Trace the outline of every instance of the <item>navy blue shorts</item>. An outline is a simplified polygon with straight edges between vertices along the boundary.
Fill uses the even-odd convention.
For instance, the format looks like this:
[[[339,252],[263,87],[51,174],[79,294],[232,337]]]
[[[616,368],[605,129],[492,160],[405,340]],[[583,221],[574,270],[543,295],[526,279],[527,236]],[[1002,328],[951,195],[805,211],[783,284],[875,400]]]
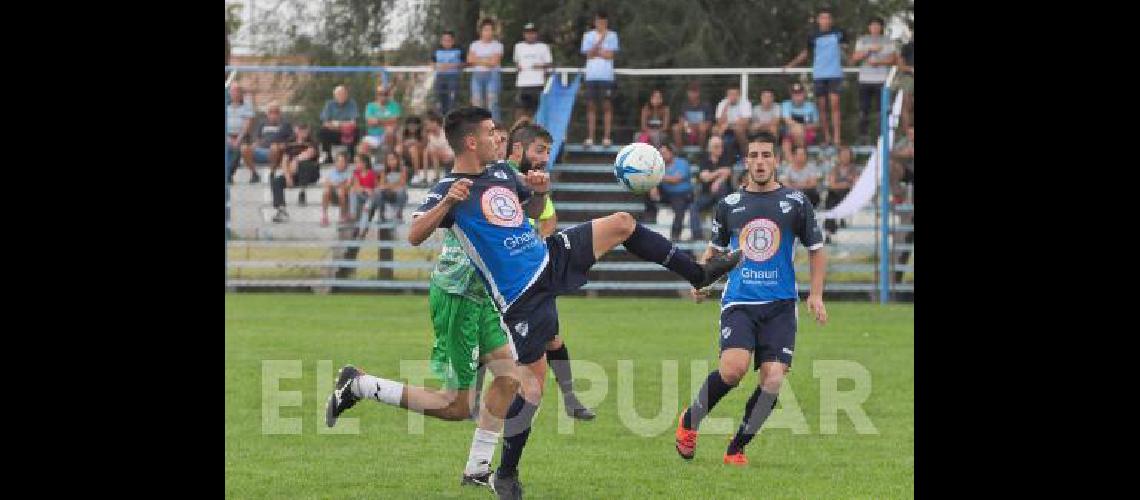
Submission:
[[[814,88],[814,93],[817,98],[829,94],[840,94],[843,87],[843,78],[819,78],[813,80]]]
[[[513,303],[501,317],[510,334],[519,363],[530,364],[540,359],[546,350],[545,345],[558,334],[559,325],[555,299],[557,295],[572,293],[587,283],[588,272],[596,260],[593,252],[592,223],[587,222],[556,233],[546,238],[550,261],[529,289]]]
[[[729,348],[742,348],[754,353],[754,369],[758,369],[763,362],[778,361],[789,366],[792,364],[797,326],[797,300],[779,300],[764,304],[747,304],[733,305],[722,311],[720,319],[720,347],[722,352]]]
[[[585,80],[586,92],[586,96],[588,100],[595,101],[599,99],[612,100],[616,87],[616,82],[603,80]]]

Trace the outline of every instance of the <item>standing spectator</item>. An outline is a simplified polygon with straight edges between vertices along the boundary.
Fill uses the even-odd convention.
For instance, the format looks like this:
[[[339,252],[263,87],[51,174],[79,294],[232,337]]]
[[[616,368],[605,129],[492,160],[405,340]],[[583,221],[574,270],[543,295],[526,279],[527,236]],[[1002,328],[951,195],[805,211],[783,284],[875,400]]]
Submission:
[[[802,146],[797,146],[794,151],[794,156],[791,166],[785,171],[783,182],[786,186],[803,192],[811,203],[813,208],[819,206],[820,196],[818,189],[818,183],[821,176],[820,171],[814,163],[809,164],[806,149]]]
[[[884,21],[879,17],[873,17],[868,24],[868,34],[862,36],[857,40],[852,62],[857,63],[862,61],[858,75],[860,102],[859,131],[861,143],[869,143],[868,127],[871,114],[879,107],[879,99],[891,67],[896,64],[898,54],[894,42],[883,35]]]
[[[903,111],[901,119],[901,127],[906,128],[913,124],[913,99],[914,67],[913,34],[911,40],[903,46],[898,57],[896,59],[898,71],[895,78],[894,84],[895,90],[903,92]]]
[[[285,208],[286,204],[283,190],[299,185],[306,185],[317,181],[319,176],[319,166],[316,161],[317,150],[308,125],[301,124],[294,127],[292,141],[283,146],[283,153],[279,158],[279,164],[271,164],[269,175],[273,205],[277,210],[272,222],[280,223],[288,221],[288,214]],[[299,201],[303,206],[305,201],[302,191]]]
[[[426,118],[424,131],[425,139],[425,176],[431,176],[426,180],[430,184],[435,184],[442,176],[444,171],[450,171],[450,167],[454,161],[454,153],[447,141],[443,129],[441,116],[430,112]]]
[[[641,129],[637,137],[637,142],[645,142],[660,147],[665,137],[665,127],[670,121],[670,109],[664,102],[663,92],[658,88],[651,91],[650,101],[642,107],[640,120],[641,124]]]
[[[445,115],[452,109],[458,97],[461,74],[461,70],[464,64],[464,52],[455,46],[455,35],[451,30],[442,32],[440,44],[432,53],[433,68],[436,73],[435,88],[440,114]]]
[[[707,151],[700,160],[700,170],[698,177],[700,187],[696,202],[691,206],[690,219],[690,225],[693,240],[704,239],[702,227],[702,211],[715,206],[717,202],[729,193],[730,189],[731,168],[734,161],[726,152],[722,138],[714,134],[709,140]]]
[[[608,15],[603,11],[598,11],[595,16],[594,29],[587,32],[583,37],[580,52],[587,57],[585,77],[587,104],[587,137],[583,144],[591,147],[594,143],[596,120],[596,105],[598,100],[603,101],[603,146],[610,146],[613,114],[612,103],[613,95],[616,89],[613,58],[619,50],[619,40],[617,32],[608,30]]]
[[[665,166],[665,172],[660,185],[647,194],[645,214],[648,219],[656,223],[658,210],[657,201],[667,203],[671,206],[673,213],[673,220],[670,232],[672,241],[679,240],[683,229],[684,219],[692,202],[693,196],[689,161],[676,155],[672,144],[664,143],[659,147]]]
[[[834,168],[827,175],[827,194],[824,209],[830,210],[836,207],[847,195],[857,179],[858,172],[852,161],[852,152],[849,146],[840,147],[838,161]],[[831,238],[837,231],[838,224],[835,219],[825,219],[824,225],[826,230],[825,243],[831,244]]]
[[[498,98],[501,91],[501,77],[500,73],[501,61],[504,51],[503,45],[499,41],[494,39],[495,23],[489,19],[484,19],[480,24],[480,39],[470,44],[467,58],[468,64],[473,67],[471,89],[472,96],[471,101],[473,106],[483,107],[491,111],[494,120],[498,121],[500,117]]]
[[[760,94],[760,103],[754,106],[752,109],[749,127],[749,133],[753,134],[765,132],[776,138],[781,119],[781,106],[775,103],[774,91],[770,89],[763,89]]]
[[[890,154],[890,179],[895,203],[902,203],[906,192],[901,183],[908,183],[913,184],[914,180],[914,125],[909,125],[906,130],[906,134],[896,141]]]
[[[245,139],[249,136],[252,125],[252,120],[255,115],[252,102],[246,99],[242,87],[235,81],[230,87],[229,92],[230,100],[226,109],[226,121],[227,143],[226,151],[227,161],[227,182],[232,184],[232,176],[240,160],[239,154]],[[251,183],[256,183],[260,180],[254,165],[247,161],[247,166],[251,173]]]
[[[394,208],[396,221],[404,222],[402,211],[407,202],[407,168],[399,155],[394,152],[385,153],[383,170],[380,176],[380,205],[372,207],[380,209],[380,222],[386,221],[385,215],[385,207],[390,205]]]
[[[726,89],[726,96],[718,105],[715,112],[716,121],[713,127],[713,135],[721,137],[724,141],[724,145],[728,157],[732,159],[730,163],[735,162],[737,145],[745,139],[751,113],[751,103],[745,98],[741,97],[739,85],[733,84]]]
[[[840,95],[843,86],[842,55],[844,51],[841,46],[848,42],[846,34],[832,25],[832,14],[829,8],[821,8],[816,16],[817,28],[809,37],[807,45],[786,67],[790,68],[798,65],[805,61],[810,52],[813,56],[813,78],[815,95],[822,118],[825,142],[838,146],[842,144],[840,133],[841,126]],[[830,112],[827,111],[830,102]]]
[[[340,223],[351,221],[348,204],[349,192],[352,182],[352,175],[348,170],[347,154],[342,152],[336,155],[336,167],[322,181],[323,188],[322,201],[322,215],[320,223],[322,227],[329,225],[328,208],[331,202],[335,201],[340,208]]]
[[[268,106],[266,118],[261,120],[254,128],[254,138],[252,144],[241,144],[242,157],[247,165],[252,166],[256,163],[267,163],[273,168],[277,167],[286,144],[293,139],[293,127],[283,120],[280,105],[273,101]]]
[[[378,148],[384,145],[390,150],[394,148],[396,141],[396,128],[402,111],[401,106],[394,100],[390,98],[391,90],[379,85],[376,90],[376,100],[367,104],[364,114],[366,125],[365,135],[362,140],[362,144],[366,144],[371,148]]]
[[[338,144],[348,146],[347,154],[350,161],[352,160],[358,140],[356,126],[356,120],[360,113],[356,102],[349,97],[347,88],[343,85],[337,85],[334,90],[334,98],[327,101],[320,115],[321,127],[319,134],[321,149],[324,153],[324,160],[320,163],[330,163],[332,159],[331,149],[333,144]]]
[[[693,144],[702,145],[706,143],[715,116],[711,105],[701,99],[699,82],[693,81],[688,84],[686,92],[687,99],[681,110],[677,123],[673,125],[673,131],[674,143],[679,147],[686,144]]]
[[[419,185],[424,184],[426,179],[423,169],[423,157],[424,143],[423,124],[422,119],[417,116],[410,116],[405,121],[402,133],[400,146],[397,151],[403,158],[404,163],[412,166],[414,174],[411,183]]]
[[[791,99],[787,100],[782,103],[781,115],[782,119],[780,130],[784,152],[784,158],[792,158],[792,142],[797,146],[806,146],[813,143],[817,134],[819,118],[818,111],[814,103],[806,100],[806,94],[803,85],[799,83],[794,83],[791,88]]]
[[[517,89],[515,121],[525,118],[533,118],[538,108],[545,83],[547,70],[553,66],[552,54],[548,45],[538,41],[538,33],[534,24],[529,22],[523,27],[524,41],[516,44],[513,53],[513,58],[518,68],[516,84]]]

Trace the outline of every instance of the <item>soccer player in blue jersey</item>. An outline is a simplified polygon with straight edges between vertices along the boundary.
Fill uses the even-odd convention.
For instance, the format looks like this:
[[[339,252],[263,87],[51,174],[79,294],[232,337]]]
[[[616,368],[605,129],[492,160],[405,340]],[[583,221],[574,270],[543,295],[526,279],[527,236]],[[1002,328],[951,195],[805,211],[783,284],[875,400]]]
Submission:
[[[492,482],[500,498],[521,498],[517,467],[529,434],[531,421],[541,399],[547,366],[546,345],[559,332],[555,300],[555,296],[572,292],[586,284],[589,268],[602,256],[621,243],[631,253],[674,271],[699,289],[709,286],[740,262],[741,251],[717,255],[702,266],[663,236],[637,223],[629,213],[621,212],[593,220],[542,238],[527,219],[541,216],[549,188],[549,175],[536,169],[520,175],[505,162],[495,158],[500,139],[490,113],[483,108],[472,107],[456,109],[445,119],[445,134],[457,157],[452,173],[437,184],[414,215],[408,238],[411,243],[418,246],[439,226],[452,229],[477,270],[501,315],[517,360],[529,373],[522,378],[522,387],[506,414],[501,463]]]
[[[774,407],[783,380],[792,362],[798,318],[796,285],[793,262],[794,243],[796,238],[809,250],[811,286],[807,302],[817,321],[825,325],[827,316],[822,297],[826,266],[822,235],[811,204],[800,191],[782,186],[776,179],[776,148],[774,138],[764,133],[749,138],[746,159],[748,181],[742,189],[725,197],[716,206],[710,244],[703,257],[707,258],[738,249],[744,252],[743,263],[731,271],[721,300],[719,368],[711,372],[690,407],[680,416],[676,432],[676,449],[683,459],[693,459],[699,425],[720,399],[739,383],[753,357],[753,369],[759,369],[758,386],[746,403],[743,421],[728,446],[724,458],[726,464],[747,465],[744,447],[751,441]],[[705,293],[694,289],[693,296],[699,301]]]

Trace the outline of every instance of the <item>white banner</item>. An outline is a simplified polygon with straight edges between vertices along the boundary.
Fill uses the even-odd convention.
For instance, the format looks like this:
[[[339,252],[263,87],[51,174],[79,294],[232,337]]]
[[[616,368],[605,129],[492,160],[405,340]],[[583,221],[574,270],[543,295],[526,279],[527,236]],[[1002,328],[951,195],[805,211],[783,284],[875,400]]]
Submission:
[[[832,218],[843,218],[853,215],[870,202],[876,193],[880,178],[879,168],[881,164],[878,157],[882,150],[882,142],[884,138],[880,137],[862,172],[846,197],[836,206],[832,210],[816,212],[817,220]],[[887,140],[889,145],[893,145],[894,134],[902,108],[902,92],[899,92],[893,104]]]

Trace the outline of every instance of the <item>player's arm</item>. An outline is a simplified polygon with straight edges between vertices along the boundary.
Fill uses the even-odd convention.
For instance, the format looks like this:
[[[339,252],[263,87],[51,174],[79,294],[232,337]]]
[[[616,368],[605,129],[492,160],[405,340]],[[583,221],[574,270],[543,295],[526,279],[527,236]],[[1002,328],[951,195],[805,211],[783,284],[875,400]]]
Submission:
[[[538,221],[546,207],[546,199],[549,194],[549,177],[547,173],[539,170],[531,170],[526,173],[525,180],[526,187],[529,188],[531,196],[524,207],[527,216]]]
[[[408,240],[413,246],[418,246],[429,237],[436,228],[448,221],[448,216],[453,206],[469,197],[469,187],[473,181],[466,179],[458,179],[452,183],[445,196],[437,202],[431,200],[425,201],[423,208],[427,208],[427,210],[417,212],[413,214],[413,220],[409,229]],[[428,197],[439,196],[438,190],[434,190]]]
[[[824,288],[827,264],[822,234],[816,220],[813,208],[808,203],[804,203],[801,208],[801,223],[798,236],[803,245],[809,249],[810,282],[810,288],[807,301],[809,308],[814,314],[817,322],[821,325],[825,325],[827,321],[827,315],[822,296]]]
[[[805,48],[791,61],[784,68],[791,68],[803,63],[807,59],[808,55],[808,50]]]

